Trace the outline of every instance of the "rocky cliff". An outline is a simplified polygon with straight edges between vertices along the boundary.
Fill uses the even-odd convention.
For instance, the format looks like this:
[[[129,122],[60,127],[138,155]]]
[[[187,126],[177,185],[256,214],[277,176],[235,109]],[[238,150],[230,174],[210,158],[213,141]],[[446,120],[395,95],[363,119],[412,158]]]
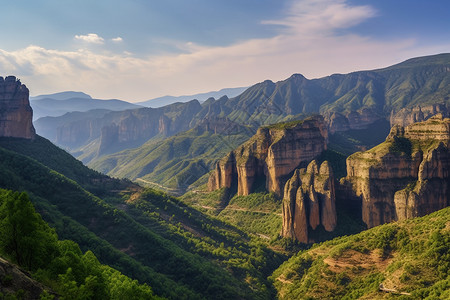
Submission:
[[[336,228],[337,219],[335,205],[335,189],[333,172],[327,161],[323,162],[319,167],[314,159],[306,169],[299,169],[295,170],[294,174],[287,182],[284,189],[284,196],[282,210],[282,231],[281,235],[285,237],[293,238],[303,243],[309,243],[309,230],[315,230],[320,224],[328,231],[332,231]]]
[[[12,75],[5,78],[0,77],[0,137],[14,137],[30,139],[34,139],[35,135],[35,130],[32,123],[32,109],[29,102],[29,91],[25,85],[24,85]]]
[[[56,139],[55,143],[66,148],[74,149],[98,139],[98,154],[104,154],[122,150],[128,148],[138,147],[150,139],[158,135],[166,137],[173,135],[179,132],[188,130],[193,127],[191,121],[196,113],[201,109],[200,103],[196,100],[185,103],[177,103],[164,107],[155,109],[151,108],[146,108],[106,113],[99,110],[99,117],[93,116],[79,119],[59,125],[57,128]]]
[[[327,124],[329,134],[333,134],[337,132],[344,132],[353,129],[364,129],[371,124],[382,118],[373,109],[367,108],[363,108],[356,111],[351,111],[346,113],[332,112],[328,113],[324,113],[324,117]]]
[[[404,127],[412,124],[417,122],[421,122],[426,120],[435,115],[440,113],[445,117],[450,117],[450,107],[445,104],[431,104],[433,105],[417,106],[403,108],[397,112],[392,111],[391,113],[390,120],[391,126],[400,125]]]
[[[209,179],[208,186],[210,191],[224,187],[229,188],[236,183],[238,195],[248,195],[253,191],[258,181],[265,180],[266,190],[282,195],[286,177],[302,164],[306,164],[326,149],[327,139],[327,130],[322,117],[316,116],[305,120],[279,124],[259,128],[257,132],[251,139],[219,161]]]
[[[449,148],[450,134],[450,119],[437,115],[424,122],[416,123],[403,127],[398,125],[393,127],[385,142],[365,152],[359,152],[352,155],[347,159],[347,177],[342,180],[343,185],[350,186],[354,193],[362,202],[362,219],[370,227],[397,220],[425,215],[449,205],[449,184],[450,152]]]

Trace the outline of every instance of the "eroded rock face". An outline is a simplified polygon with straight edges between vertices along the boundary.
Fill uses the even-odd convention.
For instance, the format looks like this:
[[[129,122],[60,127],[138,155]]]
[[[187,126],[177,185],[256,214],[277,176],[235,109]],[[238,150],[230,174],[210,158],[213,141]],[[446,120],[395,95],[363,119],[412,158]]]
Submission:
[[[385,223],[424,215],[445,207],[449,205],[450,131],[450,120],[438,115],[424,122],[416,123],[406,127],[394,126],[385,142],[370,150],[353,154],[347,160],[347,177],[342,184],[351,185],[354,193],[362,202],[362,218],[369,228]]]
[[[402,109],[397,112],[391,111],[390,122],[391,126],[398,125],[405,127],[414,123],[424,121],[437,114],[441,114],[445,117],[450,117],[450,109],[447,105],[443,104],[432,104],[434,105],[417,106],[405,108]]]
[[[252,192],[256,183],[265,179],[265,186],[268,191],[282,195],[285,182],[285,176],[289,174],[303,163],[305,164],[321,153],[326,149],[327,135],[327,131],[322,117],[318,116],[304,121],[265,127],[260,128],[252,138],[240,147],[233,151],[218,163],[215,170],[211,175],[209,179],[208,187],[210,191],[223,187],[230,187],[232,182],[237,182],[239,195],[247,195]]]
[[[376,112],[369,108],[364,108],[357,111],[353,111],[343,114],[338,112],[334,112],[325,114],[325,120],[327,124],[329,134],[333,134],[337,132],[342,132],[347,131],[353,129],[365,129],[369,125],[381,119],[381,118]]]
[[[32,122],[32,109],[29,103],[29,89],[13,76],[9,76],[4,79],[0,76],[0,137],[14,137],[30,139],[34,139],[36,134]]]
[[[130,110],[109,112],[97,117],[93,117],[65,123],[57,128],[56,143],[61,146],[74,149],[91,142],[96,139],[100,139],[99,148],[99,154],[107,153],[112,151],[103,151],[109,149],[117,151],[132,147],[138,147],[153,137],[158,135],[165,136],[171,136],[179,132],[190,130],[193,126],[190,122],[195,115],[202,107],[198,101],[194,100],[186,103],[178,103],[159,108],[143,108]],[[113,135],[109,135],[111,127],[117,127],[117,134]]]
[[[319,169],[319,167],[314,159],[306,169],[299,169],[295,170],[294,174],[287,182],[285,186],[282,210],[282,236],[292,238],[304,243],[309,243],[309,230],[315,230],[320,224],[328,231],[333,231],[337,223],[337,219],[335,205],[335,194],[334,177],[330,166],[327,161],[323,162]]]

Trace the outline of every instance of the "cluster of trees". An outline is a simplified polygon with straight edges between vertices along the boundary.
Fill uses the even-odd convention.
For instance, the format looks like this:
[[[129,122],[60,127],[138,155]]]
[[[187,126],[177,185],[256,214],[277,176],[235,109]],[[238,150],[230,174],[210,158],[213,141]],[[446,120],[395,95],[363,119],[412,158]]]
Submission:
[[[55,292],[60,295],[59,299],[159,299],[153,293],[151,288],[145,284],[140,284],[107,265],[102,265],[91,251],[83,253],[75,242],[69,240],[59,241],[56,233],[41,217],[35,210],[27,194],[0,189],[0,254],[32,273],[34,278],[48,286]],[[53,295],[46,292],[41,298],[52,299]]]

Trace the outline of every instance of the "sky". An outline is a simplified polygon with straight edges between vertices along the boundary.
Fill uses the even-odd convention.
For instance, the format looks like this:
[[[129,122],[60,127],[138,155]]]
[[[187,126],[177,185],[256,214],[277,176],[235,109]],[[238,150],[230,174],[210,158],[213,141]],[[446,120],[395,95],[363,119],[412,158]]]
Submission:
[[[31,96],[67,91],[81,91],[101,99],[119,99],[136,102],[167,95],[188,95],[227,88],[249,86],[268,79],[274,81],[284,80],[296,72],[310,79],[341,73],[386,67],[413,57],[450,52],[450,1],[445,0],[170,0],[21,0],[1,2],[0,15],[0,76],[15,75],[29,88]]]

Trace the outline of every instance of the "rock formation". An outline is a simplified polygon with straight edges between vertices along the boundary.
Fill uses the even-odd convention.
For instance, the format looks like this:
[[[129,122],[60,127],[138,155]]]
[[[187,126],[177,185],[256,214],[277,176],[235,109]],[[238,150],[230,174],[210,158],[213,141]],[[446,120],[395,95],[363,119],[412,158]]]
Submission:
[[[13,76],[9,76],[4,79],[0,76],[0,137],[14,137],[30,139],[35,139],[35,130],[32,123],[32,109],[29,102],[29,91],[25,85],[23,84]]]
[[[424,122],[415,123],[406,127],[394,126],[385,142],[365,152],[359,152],[352,155],[347,159],[347,177],[341,182],[345,185],[350,186],[354,193],[362,202],[362,219],[370,227],[397,220],[425,215],[449,205],[450,133],[450,119],[437,115]]]
[[[352,111],[345,114],[337,112],[325,113],[325,120],[327,124],[329,134],[333,134],[336,132],[342,132],[347,131],[353,129],[365,129],[369,125],[382,118],[375,112],[369,108],[364,108],[357,111]]]
[[[315,230],[321,223],[326,231],[332,231],[336,228],[337,219],[335,205],[335,192],[334,177],[330,166],[326,160],[319,168],[315,160],[313,160],[306,169],[299,169],[295,170],[294,174],[288,181],[285,186],[282,210],[282,236],[292,238],[304,243],[309,243],[309,238],[308,234],[310,230]]]
[[[286,176],[301,165],[310,161],[326,149],[327,139],[327,131],[322,117],[316,116],[305,120],[279,124],[259,128],[257,132],[251,139],[219,161],[209,179],[208,186],[210,191],[224,187],[230,188],[233,184],[237,184],[238,195],[248,195],[253,191],[256,183],[265,178],[265,186],[268,191],[282,195]]]
[[[398,125],[405,127],[414,123],[424,121],[435,115],[440,113],[445,117],[450,117],[450,107],[445,104],[431,104],[433,105],[416,106],[404,108],[395,113],[393,111],[391,112],[390,121],[391,126]]]
[[[158,135],[166,137],[173,135],[179,132],[189,130],[194,126],[190,123],[195,114],[201,109],[200,103],[196,100],[185,103],[178,103],[159,108],[144,108],[122,111],[105,113],[101,113],[99,117],[82,118],[71,122],[67,122],[57,127],[56,139],[55,143],[61,146],[74,149],[98,139],[99,143],[98,154],[110,153],[112,150],[117,151],[133,147],[138,147],[150,139]]]

